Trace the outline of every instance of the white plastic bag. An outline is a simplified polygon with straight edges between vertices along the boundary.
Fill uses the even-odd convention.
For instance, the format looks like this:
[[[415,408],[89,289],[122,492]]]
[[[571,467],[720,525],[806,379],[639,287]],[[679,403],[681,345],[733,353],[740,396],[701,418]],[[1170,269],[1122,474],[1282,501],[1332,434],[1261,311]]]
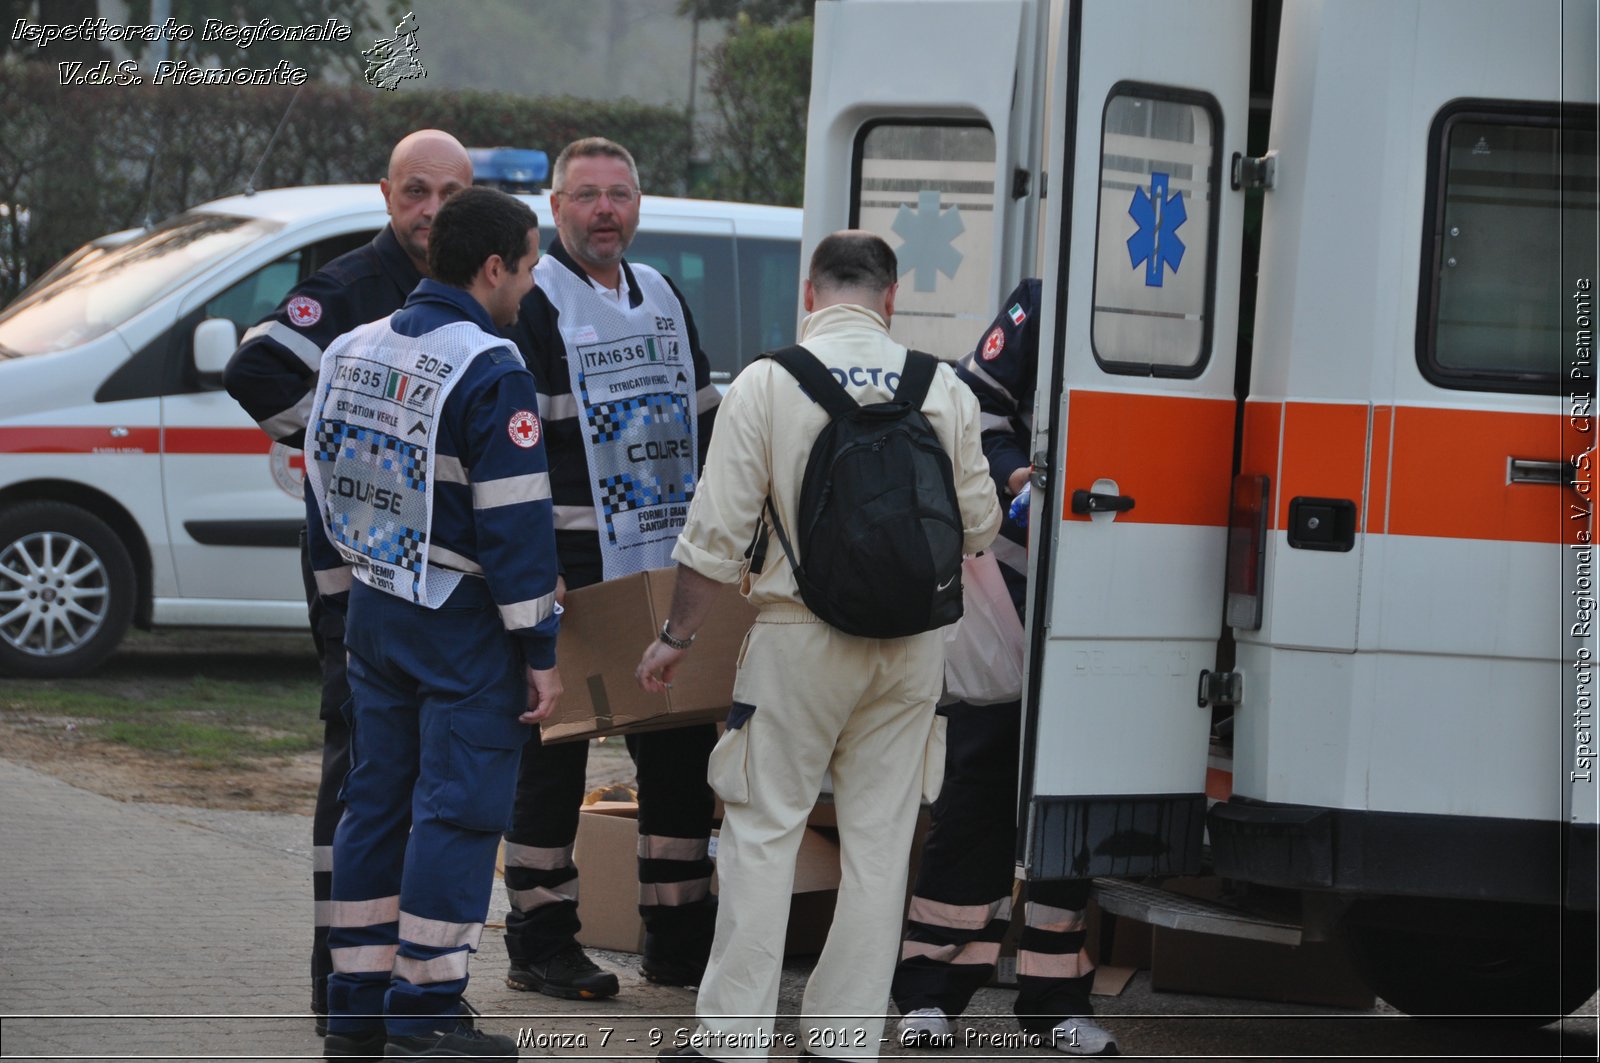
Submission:
[[[1023,684],[1024,631],[1001,573],[991,553],[964,559],[962,572],[964,612],[960,620],[944,629],[946,704],[959,700],[976,706],[1019,700]]]

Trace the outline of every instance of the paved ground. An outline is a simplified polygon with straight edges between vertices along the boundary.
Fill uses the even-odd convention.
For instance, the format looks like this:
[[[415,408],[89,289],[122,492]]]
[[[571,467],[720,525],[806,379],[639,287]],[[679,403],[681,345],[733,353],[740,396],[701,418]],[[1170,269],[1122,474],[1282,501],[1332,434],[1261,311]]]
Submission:
[[[321,1058],[307,1010],[306,948],[309,937],[309,817],[119,803],[0,759],[0,1058],[7,1060],[280,1060]],[[1157,1056],[1424,1055],[1595,1055],[1595,1019],[1505,1036],[1475,1027],[1457,1031],[1404,1019],[1384,1007],[1358,1012],[1153,993],[1143,972],[1120,996],[1097,998],[1097,1007],[1129,1047]],[[529,1038],[524,1057],[621,1060],[653,1058],[656,1043],[692,1027],[693,994],[645,984],[631,954],[597,953],[596,958],[621,974],[623,991],[615,1001],[580,1006],[506,989],[499,927],[490,927],[473,962],[469,997],[485,1015],[485,1027]],[[983,990],[960,1027],[975,1037],[1011,1034],[1010,992]],[[1004,1048],[991,1041],[923,1059],[1063,1058],[1034,1048]],[[778,1030],[791,1031],[808,967],[800,962],[785,971]]]

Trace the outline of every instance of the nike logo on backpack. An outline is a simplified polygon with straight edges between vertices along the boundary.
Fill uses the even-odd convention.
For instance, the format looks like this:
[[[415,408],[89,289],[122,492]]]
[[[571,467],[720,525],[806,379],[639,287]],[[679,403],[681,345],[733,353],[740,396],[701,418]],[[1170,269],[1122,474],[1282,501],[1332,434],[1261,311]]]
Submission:
[[[936,587],[936,592],[940,592],[946,589],[954,582],[957,577],[953,575],[949,579]]]

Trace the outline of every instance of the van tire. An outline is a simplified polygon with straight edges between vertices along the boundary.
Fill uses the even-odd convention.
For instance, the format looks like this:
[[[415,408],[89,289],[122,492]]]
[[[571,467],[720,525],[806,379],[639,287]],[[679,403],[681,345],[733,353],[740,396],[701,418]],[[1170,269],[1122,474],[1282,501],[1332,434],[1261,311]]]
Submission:
[[[1592,997],[1596,988],[1594,953],[1595,915],[1548,906],[1390,897],[1361,902],[1343,924],[1351,955],[1367,986],[1393,1007],[1412,1016],[1457,1019],[1491,1019],[1514,1025],[1544,1026],[1580,1007]]]
[[[133,617],[137,585],[133,563],[126,546],[106,522],[84,508],[58,501],[29,501],[0,511],[0,673],[29,678],[58,678],[82,675],[103,661],[119,645]],[[41,580],[40,566],[52,566]]]

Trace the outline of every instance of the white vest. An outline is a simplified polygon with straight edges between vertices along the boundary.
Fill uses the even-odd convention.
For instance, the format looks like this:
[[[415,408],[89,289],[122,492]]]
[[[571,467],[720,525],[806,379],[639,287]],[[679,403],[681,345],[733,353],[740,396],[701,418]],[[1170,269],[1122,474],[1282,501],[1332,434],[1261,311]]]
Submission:
[[[433,513],[433,487],[439,421],[447,396],[478,354],[507,343],[471,322],[454,322],[419,337],[406,337],[392,330],[387,317],[341,336],[324,353],[307,431],[306,471],[326,533],[344,558],[354,566],[355,577],[371,587],[430,608],[438,608],[461,581],[461,572],[430,568],[428,556]]]
[[[677,297],[662,275],[648,266],[630,264],[642,301],[637,308],[606,298],[553,256],[544,256],[534,270],[536,282],[556,307],[586,454],[605,580],[672,565],[671,554],[696,489],[698,447],[695,369],[684,313]]]

